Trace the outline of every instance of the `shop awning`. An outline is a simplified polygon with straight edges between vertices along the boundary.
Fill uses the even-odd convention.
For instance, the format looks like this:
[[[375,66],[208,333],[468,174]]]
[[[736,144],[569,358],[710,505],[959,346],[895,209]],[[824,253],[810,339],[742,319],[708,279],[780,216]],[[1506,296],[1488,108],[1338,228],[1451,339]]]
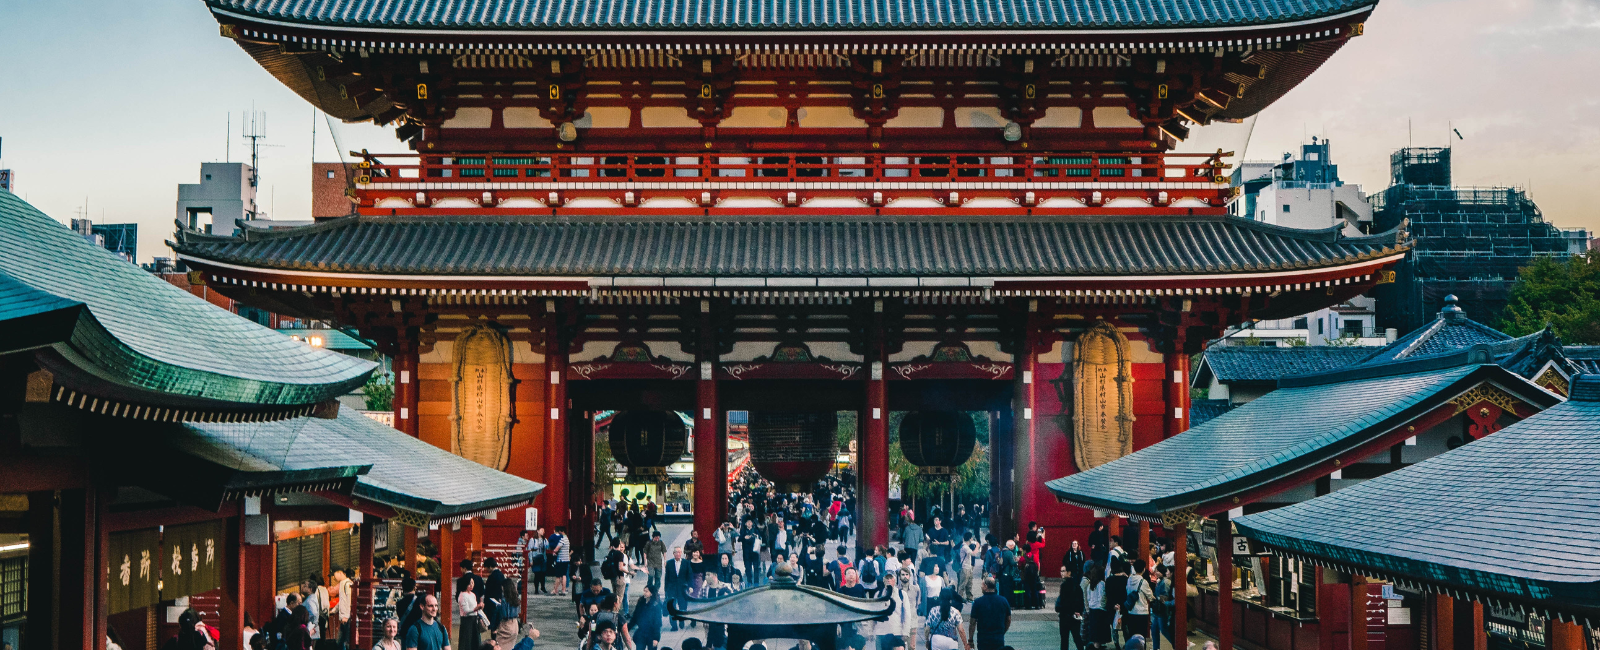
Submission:
[[[1582,375],[1573,383],[1571,399],[1478,441],[1416,464],[1306,502],[1235,519],[1239,531],[1276,549],[1338,570],[1383,578],[1413,588],[1478,600],[1517,610],[1535,610],[1546,616],[1600,625],[1600,535],[1600,448],[1600,375]]]
[[[1048,482],[1047,487],[1063,502],[1149,521],[1209,516],[1308,481],[1366,457],[1398,441],[1378,447],[1405,425],[1488,382],[1536,410],[1556,404],[1560,398],[1489,362],[1489,350],[1477,348],[1467,352],[1425,359],[1379,364],[1281,380],[1278,389],[1177,436],[1101,466]]]
[[[276,422],[226,424],[210,423],[188,425],[195,436],[255,458],[264,458],[302,468],[347,463],[370,465],[370,470],[357,478],[350,496],[357,501],[372,501],[395,511],[396,516],[412,526],[445,523],[530,504],[545,486],[473,462],[372,420],[351,409],[341,407],[335,419],[299,418]]]

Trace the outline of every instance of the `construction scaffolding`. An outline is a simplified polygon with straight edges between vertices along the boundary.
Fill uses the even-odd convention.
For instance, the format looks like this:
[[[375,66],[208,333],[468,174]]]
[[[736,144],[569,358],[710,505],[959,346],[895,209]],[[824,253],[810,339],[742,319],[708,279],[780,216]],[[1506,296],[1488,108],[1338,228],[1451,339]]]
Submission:
[[[1392,186],[1371,197],[1375,230],[1386,230],[1405,223],[1417,243],[1407,261],[1398,270],[1396,283],[1378,290],[1378,327],[1394,327],[1404,332],[1419,327],[1441,308],[1445,295],[1456,294],[1471,317],[1492,324],[1498,320],[1519,270],[1540,256],[1567,256],[1569,247],[1559,228],[1545,222],[1536,204],[1521,189],[1510,187],[1451,187],[1450,148],[1404,148],[1391,155]]]

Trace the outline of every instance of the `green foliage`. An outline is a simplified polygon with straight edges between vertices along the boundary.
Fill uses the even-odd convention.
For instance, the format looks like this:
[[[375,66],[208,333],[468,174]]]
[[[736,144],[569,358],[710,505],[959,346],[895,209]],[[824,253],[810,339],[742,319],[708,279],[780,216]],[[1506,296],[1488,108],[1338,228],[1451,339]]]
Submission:
[[[1308,345],[1308,340],[1304,337],[1296,337],[1287,340],[1289,347],[1303,347]],[[1330,339],[1330,345],[1332,340]]]
[[[393,410],[394,384],[394,378],[391,373],[380,371],[372,374],[363,388],[363,398],[367,411],[388,411]]]
[[[615,473],[620,467],[616,462],[609,444],[609,436],[595,435],[594,440],[594,489],[599,493],[608,494],[614,479]]]
[[[1342,336],[1337,338],[1330,338],[1326,340],[1325,345],[1332,347],[1356,347],[1362,345],[1360,338],[1353,336]],[[1298,340],[1304,341],[1303,338]]]
[[[1539,258],[1531,265],[1522,269],[1510,295],[1510,300],[1503,314],[1501,328],[1509,334],[1520,336],[1540,331],[1549,322],[1565,344],[1600,344],[1600,252],[1591,251],[1585,255],[1559,260],[1546,257]]]

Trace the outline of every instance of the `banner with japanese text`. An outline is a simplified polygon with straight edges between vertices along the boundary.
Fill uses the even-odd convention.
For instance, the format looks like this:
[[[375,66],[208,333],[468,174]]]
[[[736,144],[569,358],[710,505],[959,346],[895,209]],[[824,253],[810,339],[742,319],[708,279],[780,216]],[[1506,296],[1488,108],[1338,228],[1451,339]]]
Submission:
[[[214,521],[202,523],[165,527],[161,568],[163,574],[161,594],[162,599],[172,599],[204,593],[221,587],[221,571],[223,546],[225,542],[223,521]]]
[[[146,607],[158,601],[159,564],[161,557],[160,532],[153,529],[109,533],[108,574],[108,590],[110,613],[114,614]]]

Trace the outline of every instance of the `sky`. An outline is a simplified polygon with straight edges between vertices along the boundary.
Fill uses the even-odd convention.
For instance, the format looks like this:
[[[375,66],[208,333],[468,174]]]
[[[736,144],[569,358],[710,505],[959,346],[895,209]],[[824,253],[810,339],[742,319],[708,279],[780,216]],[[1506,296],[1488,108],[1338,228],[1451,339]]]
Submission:
[[[275,219],[306,219],[310,208],[311,159],[336,162],[338,152],[326,121],[224,37],[200,0],[0,0],[0,166],[17,172],[17,194],[64,223],[86,210],[95,223],[139,223],[139,261],[171,254],[163,242],[173,234],[177,184],[198,182],[199,162],[248,159],[239,121],[252,109],[266,113],[267,137],[262,151],[258,204]],[[1248,159],[1275,159],[1313,136],[1330,139],[1342,179],[1375,193],[1388,185],[1390,152],[1404,146],[1453,146],[1457,185],[1512,185],[1528,188],[1549,222],[1600,231],[1600,208],[1592,190],[1600,175],[1600,22],[1600,0],[1382,0],[1364,30],[1323,67],[1250,123],[1199,128],[1188,148],[1237,150]],[[390,130],[363,124],[340,125],[338,134],[346,150],[403,151]]]

